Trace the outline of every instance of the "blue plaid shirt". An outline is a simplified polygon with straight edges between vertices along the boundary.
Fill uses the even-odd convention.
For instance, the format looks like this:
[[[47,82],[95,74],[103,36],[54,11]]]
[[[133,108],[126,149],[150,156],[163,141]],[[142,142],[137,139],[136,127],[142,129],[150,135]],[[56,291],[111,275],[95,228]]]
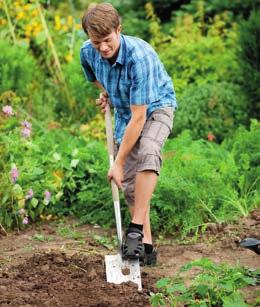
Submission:
[[[170,107],[177,108],[175,94],[172,82],[157,54],[149,44],[141,39],[121,34],[120,39],[120,47],[117,59],[115,63],[111,65],[108,60],[103,58],[100,54],[92,45],[89,39],[83,45],[80,51],[80,59],[84,74],[87,80],[92,81],[98,80],[106,90],[108,94],[115,111],[115,137],[117,144],[121,143],[126,127],[131,117],[130,105],[147,105],[147,118],[154,110],[165,107]]]

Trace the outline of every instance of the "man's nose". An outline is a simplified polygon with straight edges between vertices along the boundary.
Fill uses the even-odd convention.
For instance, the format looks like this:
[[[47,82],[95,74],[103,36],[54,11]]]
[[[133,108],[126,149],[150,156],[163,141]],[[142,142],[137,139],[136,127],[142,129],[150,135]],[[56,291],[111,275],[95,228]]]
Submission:
[[[104,42],[103,41],[100,45],[100,51],[106,51],[108,47],[106,43]]]

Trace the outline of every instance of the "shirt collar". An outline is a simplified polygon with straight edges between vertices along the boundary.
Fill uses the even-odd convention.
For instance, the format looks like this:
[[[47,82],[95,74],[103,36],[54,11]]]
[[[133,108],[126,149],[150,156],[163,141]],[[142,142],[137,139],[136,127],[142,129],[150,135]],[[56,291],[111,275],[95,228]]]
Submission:
[[[116,63],[118,63],[122,65],[124,64],[125,60],[125,44],[124,39],[122,34],[120,34],[120,47],[117,59],[116,58]]]

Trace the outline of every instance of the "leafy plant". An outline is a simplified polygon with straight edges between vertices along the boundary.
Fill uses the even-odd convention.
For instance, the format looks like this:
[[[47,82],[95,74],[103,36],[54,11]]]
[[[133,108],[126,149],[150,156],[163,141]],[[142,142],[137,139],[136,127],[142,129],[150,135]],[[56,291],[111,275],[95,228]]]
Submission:
[[[177,134],[186,129],[190,129],[192,137],[195,139],[201,138],[206,139],[210,137],[219,142],[223,140],[226,136],[231,135],[238,126],[242,124],[246,125],[249,121],[248,116],[248,101],[246,97],[239,86],[231,83],[219,82],[221,83],[209,83],[198,86],[196,85],[191,85],[180,95],[179,102],[179,107],[176,113],[176,118],[174,122],[174,132]]]
[[[239,26],[239,41],[240,49],[238,53],[238,60],[240,63],[242,72],[241,72],[243,83],[242,81],[244,93],[246,93],[250,103],[249,112],[250,110],[250,116],[254,118],[259,118],[260,106],[260,91],[259,87],[260,79],[260,45],[258,37],[260,36],[260,10],[256,10],[251,12],[250,18],[246,21],[241,22]]]
[[[11,90],[19,96],[27,96],[29,91],[35,86],[35,81],[39,76],[37,63],[33,57],[28,51],[27,48],[20,46],[13,46],[6,40],[0,39],[0,47],[1,51],[0,56],[0,93]]]
[[[97,242],[105,247],[110,250],[113,250],[117,245],[117,240],[116,236],[110,237],[103,236],[97,235],[93,235],[93,239]]]
[[[260,190],[260,128],[260,123],[256,120],[252,120],[250,130],[248,130],[243,127],[241,127],[235,131],[233,137],[225,139],[222,145],[225,149],[231,153],[234,158],[235,162],[238,167],[239,174],[238,181],[238,189],[241,195],[253,195],[255,192]]]
[[[232,267],[226,263],[216,264],[211,260],[207,258],[201,258],[201,259],[193,261],[181,267],[177,275],[171,278],[164,278],[157,281],[156,285],[159,290],[160,291],[151,297],[151,303],[153,307],[170,305],[171,306],[178,306],[181,304],[191,306],[222,306],[226,307],[237,306],[249,306],[245,302],[241,292],[238,290],[248,285],[256,285],[259,274],[259,271],[253,271],[246,268],[237,266]],[[193,269],[197,269],[195,274]],[[184,276],[185,271],[187,274]]]
[[[157,188],[152,199],[151,214],[152,222],[154,229],[167,232],[172,232],[177,231],[183,236],[190,232],[196,235],[197,231],[206,229],[208,223],[212,222],[219,223],[223,221],[230,220],[239,215],[245,216],[254,208],[259,204],[259,167],[255,164],[258,159],[259,146],[257,142],[258,136],[257,136],[259,124],[254,123],[250,131],[243,129],[227,142],[222,145],[218,145],[213,142],[202,140],[192,141],[191,132],[187,130],[176,138],[169,140],[165,147],[164,153],[163,166]],[[245,155],[245,148],[250,141],[249,153]]]
[[[186,15],[178,17],[175,23],[168,26],[169,30],[167,37],[162,31],[160,25],[156,18],[152,18],[152,26],[150,30],[153,35],[152,39],[161,59],[165,66],[167,71],[173,80],[177,96],[181,95],[188,85],[193,84],[199,87],[204,84],[210,82],[225,82],[237,83],[241,82],[239,66],[236,58],[237,38],[235,26],[228,28],[226,26],[227,22],[225,14],[216,16],[211,24],[204,23],[203,9],[198,13],[199,17],[198,22],[193,15]]]
[[[51,236],[44,236],[44,235],[40,233],[36,233],[36,234],[32,236],[32,240],[33,239],[37,241],[44,242],[48,242],[53,241],[53,237]]]
[[[83,234],[78,231],[67,226],[63,226],[65,227],[58,227],[57,232],[57,234],[61,236],[69,239],[73,239],[77,240],[79,239],[83,239]]]

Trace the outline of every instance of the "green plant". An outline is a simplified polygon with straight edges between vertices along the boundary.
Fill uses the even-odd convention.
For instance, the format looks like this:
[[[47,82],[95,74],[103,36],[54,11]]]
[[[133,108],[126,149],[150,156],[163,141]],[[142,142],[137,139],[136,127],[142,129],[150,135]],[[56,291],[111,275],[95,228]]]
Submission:
[[[57,234],[61,236],[69,239],[73,239],[77,240],[79,239],[83,239],[83,234],[78,231],[67,226],[63,226],[65,227],[58,227],[57,232]]]
[[[192,137],[195,139],[201,138],[206,139],[210,136],[220,143],[226,136],[231,135],[238,126],[243,124],[245,125],[249,123],[248,114],[248,101],[245,95],[239,86],[234,84],[223,82],[219,83],[209,83],[198,86],[194,84],[187,87],[186,89],[179,98],[179,109],[177,110],[173,128],[176,135],[177,134],[186,129],[190,129]]]
[[[246,216],[250,211],[258,205],[259,201],[259,168],[255,163],[259,152],[257,140],[257,128],[255,127],[249,131],[245,130],[243,134],[238,133],[237,138],[232,138],[229,143],[230,148],[226,145],[219,145],[208,141],[202,140],[192,141],[191,132],[187,130],[176,138],[168,141],[165,147],[163,158],[163,166],[157,188],[152,199],[151,214],[152,224],[155,230],[169,232],[178,231],[183,237],[190,232],[196,236],[198,232],[206,229],[208,223],[212,222],[217,223],[224,221],[231,220],[240,215]],[[245,156],[243,151],[247,143],[246,139],[254,144],[249,147],[251,154]],[[240,160],[247,157],[248,162],[243,165]],[[244,137],[245,141],[241,141]]]
[[[238,290],[248,285],[255,286],[259,275],[259,271],[253,271],[246,268],[237,266],[233,267],[224,263],[216,264],[211,260],[207,258],[201,258],[201,259],[193,261],[181,267],[178,273],[178,275],[171,278],[164,278],[159,280],[156,285],[159,290],[160,291],[151,297],[151,303],[153,307],[160,306],[180,306],[179,304],[187,306],[222,306],[226,307],[237,306],[250,306],[244,302],[242,293]],[[197,269],[195,275],[193,269]],[[184,277],[184,273],[187,272]]]
[[[203,7],[199,13],[199,21],[195,20],[194,16],[190,15],[186,15],[178,17],[175,23],[172,23],[167,37],[160,29],[160,25],[153,17],[151,30],[153,34],[152,41],[157,43],[155,45],[161,59],[165,66],[167,71],[173,80],[177,96],[181,95],[188,85],[194,84],[199,87],[204,84],[210,82],[224,82],[239,83],[241,80],[239,66],[236,58],[237,38],[235,24],[231,27],[227,27],[227,19],[224,14],[216,16],[211,24],[204,23]]]
[[[251,120],[250,130],[245,129],[245,127],[241,127],[237,129],[232,137],[228,138],[223,142],[222,147],[231,153],[234,158],[235,162],[238,167],[239,176],[237,182],[238,189],[241,195],[246,195],[245,199],[249,204],[248,197],[252,196],[260,190],[260,127],[260,123],[256,120]]]
[[[97,109],[95,105],[95,98],[98,97],[98,89],[92,84],[85,79],[81,67],[80,60],[79,56],[75,56],[72,60],[62,66],[64,76],[67,81],[67,86],[69,90],[71,95],[75,100],[77,107],[71,116],[71,121],[75,122],[76,121],[85,122],[89,122],[97,112]],[[63,114],[70,113],[68,108],[63,104],[59,104],[56,108],[58,112]],[[74,48],[74,53],[79,52],[80,46],[79,41]]]
[[[115,248],[117,245],[117,240],[116,236],[110,237],[103,236],[97,235],[94,234],[93,237],[94,240],[103,246],[110,250],[116,249]]]
[[[48,242],[53,241],[53,237],[51,236],[46,236],[40,233],[36,233],[36,234],[32,236],[32,239],[37,241],[44,242]]]
[[[29,53],[27,48],[20,46],[14,46],[6,40],[0,39],[0,47],[1,51],[0,56],[0,93],[11,90],[17,93],[18,96],[27,96],[29,91],[35,86],[35,81],[37,81],[37,76],[39,79],[39,73],[36,72],[40,70],[33,56]]]
[[[190,3],[184,4],[179,11],[175,13],[176,15],[179,14],[190,13],[188,14],[196,15],[197,11],[198,11],[198,7],[201,3],[205,3],[205,19],[209,20],[215,15],[220,13],[225,12],[229,14],[231,18],[236,19],[243,17],[247,17],[252,9],[256,8],[258,4],[256,0],[233,1],[211,0],[205,2],[200,0],[191,0]]]
[[[260,35],[260,10],[256,11],[252,11],[250,18],[246,21],[241,22],[239,26],[239,38],[238,42],[240,46],[238,54],[238,60],[241,66],[241,70],[243,89],[247,95],[250,102],[249,112],[251,117],[255,118],[259,118],[260,108],[260,90],[259,86],[260,82],[260,43],[258,38]]]

